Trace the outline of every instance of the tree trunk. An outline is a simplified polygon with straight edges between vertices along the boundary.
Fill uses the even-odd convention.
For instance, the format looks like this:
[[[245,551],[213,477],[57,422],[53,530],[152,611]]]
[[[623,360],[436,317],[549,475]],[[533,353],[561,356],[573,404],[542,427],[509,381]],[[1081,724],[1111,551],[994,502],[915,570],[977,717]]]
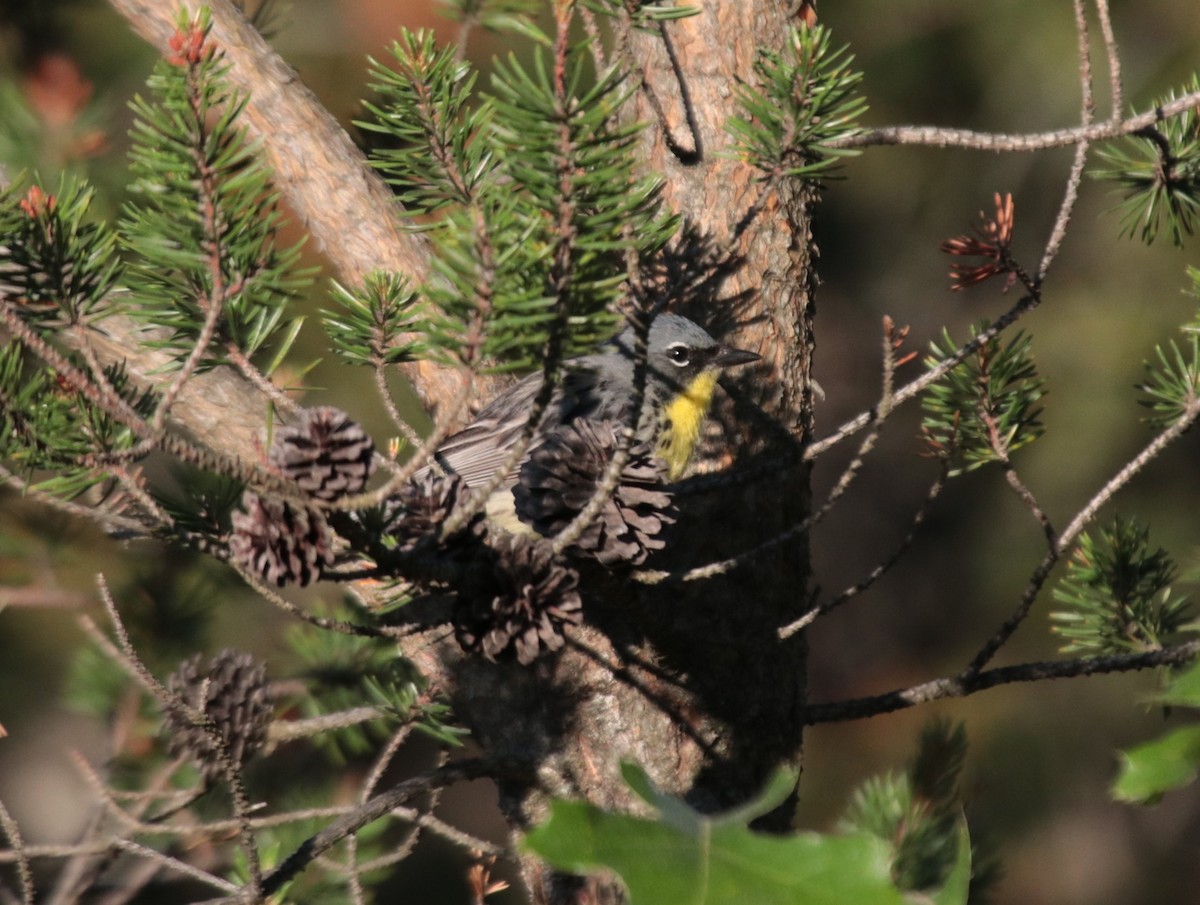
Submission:
[[[800,537],[711,580],[644,586],[584,576],[586,625],[572,635],[577,644],[539,670],[480,662],[444,645],[441,663],[456,662],[453,686],[455,709],[489,753],[535,760],[541,787],[501,782],[501,804],[516,830],[543,818],[549,795],[583,798],[602,807],[628,810],[640,807],[618,776],[619,762],[631,759],[646,769],[655,783],[707,811],[721,810],[750,798],[777,766],[799,768],[806,662],[803,635],[781,643],[775,631],[803,609],[808,571],[807,539]],[[660,284],[673,309],[687,313],[736,345],[763,354],[762,364],[743,370],[732,384],[740,404],[721,404],[709,468],[749,459],[779,461],[763,481],[681,497],[681,530],[654,567],[681,570],[744,552],[802,520],[809,508],[808,469],[799,465],[798,448],[811,427],[812,249],[805,195],[787,187],[764,200],[762,211],[736,239],[739,222],[761,197],[755,171],[731,157],[723,122],[734,113],[733,86],[752,71],[756,47],[781,48],[790,24],[781,4],[711,4],[700,15],[628,35],[630,59],[643,62],[644,87],[631,98],[627,115],[649,123],[643,141],[646,169],[665,178],[665,203],[686,218],[685,238],[670,255]],[[620,902],[624,899],[615,883],[561,878],[530,860],[525,875],[536,903]],[[766,829],[785,830],[791,824],[788,806],[762,821]]]

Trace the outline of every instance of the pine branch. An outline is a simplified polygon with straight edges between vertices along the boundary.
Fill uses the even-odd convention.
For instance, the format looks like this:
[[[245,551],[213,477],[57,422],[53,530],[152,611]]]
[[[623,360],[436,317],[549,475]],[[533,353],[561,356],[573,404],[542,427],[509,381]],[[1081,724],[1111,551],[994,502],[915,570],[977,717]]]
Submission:
[[[361,283],[372,271],[383,270],[405,275],[415,284],[422,283],[429,273],[429,250],[423,237],[404,230],[396,215],[392,195],[339,124],[302,83],[294,70],[277,55],[228,0],[181,0],[178,5],[149,0],[109,0],[134,29],[166,55],[176,24],[177,9],[186,8],[193,19],[204,6],[211,9],[214,39],[230,63],[229,79],[237,91],[248,98],[244,119],[250,131],[261,140],[278,188],[347,284]],[[454,398],[462,379],[452,370],[425,360],[402,365],[402,369],[429,409]]]
[[[887,145],[912,145],[1000,152],[1028,152],[1077,145],[1083,142],[1094,142],[1131,135],[1193,109],[1200,103],[1200,91],[1192,91],[1148,112],[1115,121],[1037,133],[1012,134],[1004,133],[989,133],[930,126],[899,126],[864,129],[859,133],[831,141],[829,145],[834,148],[856,148]]]
[[[1134,671],[1188,663],[1200,653],[1200,639],[1150,652],[1081,658],[1063,661],[1041,661],[996,668],[976,673],[938,679],[883,694],[862,698],[809,705],[804,720],[808,725],[858,719],[905,709],[940,699],[965,697],[994,687],[1021,682],[1032,682]]]

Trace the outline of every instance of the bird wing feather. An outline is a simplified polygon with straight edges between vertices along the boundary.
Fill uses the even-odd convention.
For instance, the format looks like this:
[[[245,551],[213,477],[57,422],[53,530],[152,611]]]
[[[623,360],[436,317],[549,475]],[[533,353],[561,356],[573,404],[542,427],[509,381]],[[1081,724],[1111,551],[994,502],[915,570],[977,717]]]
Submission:
[[[541,373],[535,373],[525,377],[482,409],[471,424],[443,441],[435,453],[435,460],[448,472],[458,474],[469,487],[486,483],[503,464],[528,421],[528,416],[541,382]],[[520,462],[514,464],[506,483],[515,481]]]

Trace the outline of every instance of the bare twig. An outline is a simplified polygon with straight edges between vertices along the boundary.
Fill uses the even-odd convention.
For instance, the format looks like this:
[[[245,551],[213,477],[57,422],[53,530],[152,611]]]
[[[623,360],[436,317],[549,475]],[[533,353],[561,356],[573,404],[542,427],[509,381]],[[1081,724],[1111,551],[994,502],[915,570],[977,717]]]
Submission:
[[[806,711],[805,722],[810,724],[859,719],[904,709],[939,699],[968,696],[984,690],[1007,684],[1126,672],[1187,663],[1200,654],[1200,639],[1154,651],[1059,661],[1033,662],[997,668],[974,674],[938,679],[879,695],[844,701],[810,705]]]
[[[985,330],[928,371],[899,389],[891,396],[891,406],[895,408],[911,400],[997,336],[1040,303],[1040,293],[1032,293],[1023,297]],[[803,461],[812,461],[829,449],[874,423],[877,416],[876,411],[872,410],[860,414],[839,426],[834,432],[806,447],[803,454]]]
[[[370,770],[364,780],[359,795],[359,805],[364,804],[371,796],[400,747],[408,737],[412,729],[412,723],[406,723],[393,732],[388,741],[376,757]],[[352,899],[355,905],[362,905],[366,899],[362,886],[361,874],[369,869],[358,864],[358,834],[351,834],[346,841],[346,871]],[[407,857],[418,838],[418,830],[415,826],[400,843],[397,847],[400,857]]]
[[[420,448],[422,444],[422,438],[408,421],[402,417],[393,397],[387,385],[385,368],[381,360],[372,364],[372,372],[378,395],[395,427],[401,432],[409,444],[416,448]],[[453,417],[458,417],[456,412]]]
[[[947,457],[942,459],[941,468],[937,478],[931,485],[922,504],[914,515],[908,532],[893,552],[885,559],[879,563],[861,580],[822,604],[812,607],[798,618],[779,630],[780,639],[785,640],[814,622],[818,618],[832,611],[868,589],[894,566],[911,546],[932,505],[944,488],[951,461]]]
[[[1078,197],[1078,192],[1090,143],[1084,140],[1077,145],[1062,201],[1039,265],[1036,279],[1039,286],[1045,278],[1053,261],[1058,253]],[[1081,127],[1091,126],[1095,118],[1095,105],[1088,31],[1084,0],[1074,0],[1074,5],[1077,30],[1081,95]]]
[[[249,819],[251,808],[238,765],[231,758],[225,738],[210,716],[205,712],[193,707],[158,681],[142,662],[133,646],[108,588],[104,577],[101,573],[96,580],[102,601],[113,625],[124,664],[134,671],[140,682],[162,706],[180,713],[193,725],[203,728],[220,763],[234,806],[234,816],[239,822],[240,843],[246,858],[250,892],[256,901],[262,894],[262,875],[257,846]]]
[[[29,497],[51,508],[72,516],[88,519],[99,524],[101,528],[111,532],[125,532],[136,535],[148,533],[149,529],[144,523],[128,517],[75,503],[36,489],[0,464],[0,482]]]
[[[228,343],[226,347],[226,356],[242,375],[279,410],[294,415],[298,413],[301,407],[288,393],[281,389],[266,375],[246,357],[245,353],[233,343]]]
[[[259,577],[238,564],[231,561],[230,565],[256,593],[281,610],[319,628],[359,637],[381,637],[385,634],[379,627],[314,615],[288,600],[263,583]]]
[[[876,443],[883,424],[893,411],[896,338],[894,325],[890,318],[884,317],[881,390],[880,399],[870,411],[870,429],[860,444],[855,456],[845,468],[823,504],[798,523],[773,536],[755,547],[727,559],[710,563],[677,573],[645,570],[631,573],[633,579],[645,584],[657,584],[667,581],[691,581],[704,580],[726,573],[807,532],[826,517],[851,486]]]
[[[272,742],[278,743],[311,737],[340,729],[344,729],[387,716],[385,712],[376,707],[362,706],[339,712],[303,719],[273,721],[269,728],[269,737]]]
[[[462,781],[494,774],[500,765],[493,761],[478,759],[457,761],[423,773],[402,782],[391,789],[372,798],[303,843],[273,871],[264,877],[261,894],[268,897],[276,892],[315,859],[352,833],[356,832],[367,824],[389,813],[415,796],[427,791]]]
[[[993,133],[929,126],[898,126],[869,129],[827,142],[830,148],[851,148],[886,145],[918,145],[945,148],[957,148],[1001,152],[1026,152],[1071,146],[1086,142],[1106,140],[1132,134],[1178,115],[1200,104],[1200,90],[1184,95],[1147,112],[1120,120],[1038,133],[1013,134]]]
[[[1108,66],[1111,96],[1111,108],[1110,117],[1112,122],[1119,123],[1123,104],[1123,94],[1120,56],[1110,17],[1108,0],[1095,0],[1095,4],[1104,44]]]
[[[19,827],[2,802],[0,802],[0,827],[8,841],[14,856],[21,888],[23,902],[27,905],[33,905],[36,894],[28,856],[25,850],[25,844]]]

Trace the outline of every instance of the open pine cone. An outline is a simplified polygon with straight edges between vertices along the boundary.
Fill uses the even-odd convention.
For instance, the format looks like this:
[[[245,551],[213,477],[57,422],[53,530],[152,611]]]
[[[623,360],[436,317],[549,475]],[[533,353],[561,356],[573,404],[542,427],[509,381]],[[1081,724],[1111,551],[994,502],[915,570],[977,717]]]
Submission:
[[[302,506],[286,500],[269,500],[247,490],[242,499],[243,510],[232,514],[232,530],[229,540],[230,558],[249,571],[278,586],[293,583],[305,586],[320,577],[322,569],[332,564],[332,532],[323,514],[312,507]]]
[[[271,463],[313,497],[327,502],[358,493],[364,488],[373,468],[374,443],[364,430],[345,413],[333,407],[323,406],[306,410],[300,422],[292,426],[279,428],[275,433],[269,456]]]
[[[456,635],[463,650],[480,652],[489,659],[496,660],[514,656],[522,665],[532,663],[540,654],[562,648],[565,626],[579,624],[582,619],[582,601],[578,590],[579,574],[555,556],[549,544],[543,541],[516,535],[501,535],[493,547],[495,558],[493,569],[478,585],[461,593],[455,617]]]
[[[246,763],[264,744],[273,714],[274,701],[267,682],[265,665],[249,654],[225,649],[214,656],[205,667],[201,667],[202,655],[197,654],[184,661],[168,679],[167,686],[189,706],[206,714],[212,721],[224,742],[226,752],[235,767]],[[165,717],[168,751],[174,758],[186,754],[194,759],[207,783],[224,776],[215,741],[204,727],[193,723],[178,709],[168,708]]]
[[[437,536],[443,524],[457,508],[465,504],[469,496],[469,487],[456,475],[439,475],[430,471],[411,480],[387,501],[388,534],[396,539],[398,548],[403,552],[410,552],[423,540]],[[448,546],[467,535],[478,537],[483,534],[485,517],[482,511],[470,518],[456,537],[446,539]]]
[[[555,429],[531,454],[521,468],[514,493],[518,518],[543,536],[550,537],[562,531],[591,500],[617,450],[619,441],[617,426],[610,422],[578,419]],[[608,566],[620,564],[641,565],[652,551],[664,548],[663,529],[677,520],[677,512],[662,479],[666,470],[647,442],[635,443],[612,493],[573,546]]]

